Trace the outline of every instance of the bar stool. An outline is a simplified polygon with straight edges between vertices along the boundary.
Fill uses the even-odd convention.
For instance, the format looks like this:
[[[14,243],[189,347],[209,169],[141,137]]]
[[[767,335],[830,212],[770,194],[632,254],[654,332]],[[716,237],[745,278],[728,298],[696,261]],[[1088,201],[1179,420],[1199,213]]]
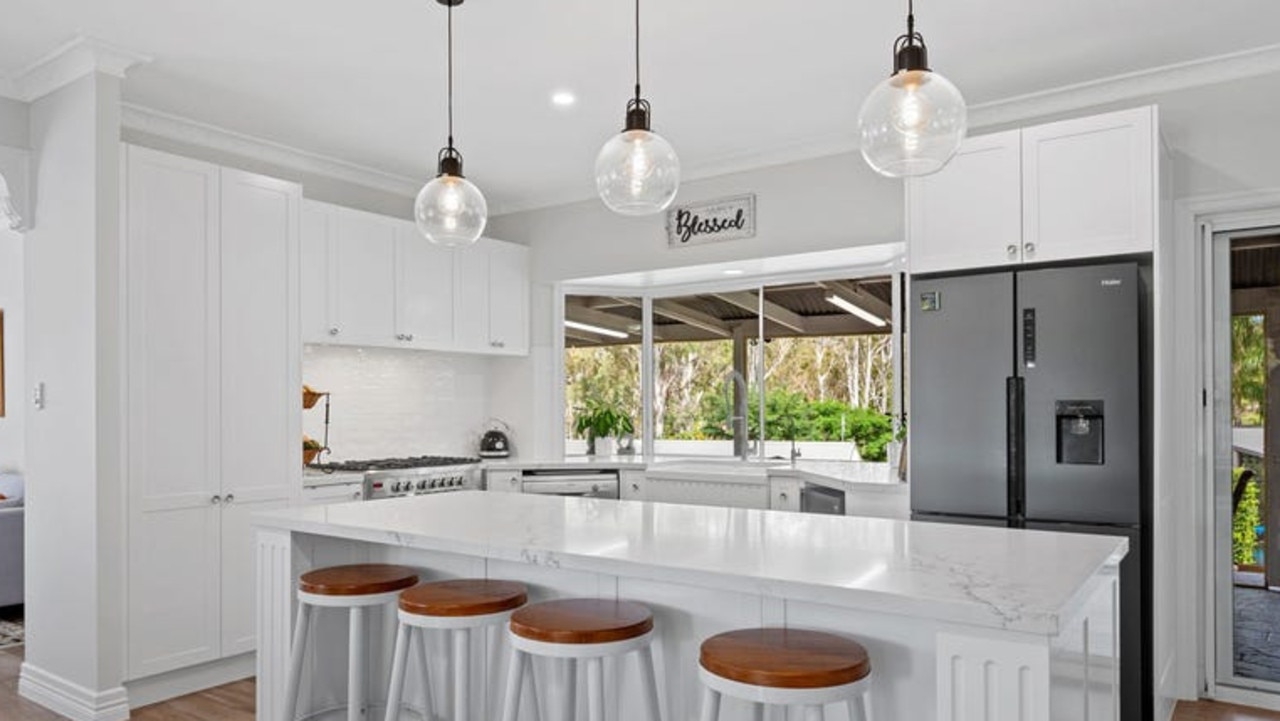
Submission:
[[[699,676],[704,685],[701,721],[717,721],[719,713],[721,696],[725,695],[754,703],[753,718],[759,721],[764,717],[764,705],[805,706],[805,721],[823,721],[825,704],[848,702],[850,721],[867,721],[866,695],[871,671],[870,659],[865,648],[855,641],[829,633],[781,628],[761,628],[731,631],[708,638],[701,646]]]
[[[527,674],[531,687],[534,683],[530,656],[566,659],[569,663],[566,697],[571,705],[564,716],[571,719],[576,699],[575,686],[578,660],[585,662],[589,721],[604,721],[603,658],[639,652],[646,718],[660,721],[655,669],[652,656],[653,618],[650,609],[638,604],[619,600],[567,599],[528,605],[513,614],[510,623],[511,659],[504,703],[503,721],[516,721],[523,680]]]
[[[402,592],[399,597],[399,621],[386,712],[386,721],[396,721],[399,715],[409,648],[412,638],[417,636],[421,671],[427,694],[427,710],[429,719],[432,706],[426,659],[426,628],[449,631],[452,650],[451,674],[454,682],[454,720],[470,720],[470,685],[469,680],[471,631],[505,623],[514,611],[527,603],[527,589],[523,583],[492,580],[467,579],[423,583]]]
[[[300,687],[302,667],[314,609],[327,608],[341,608],[349,610],[348,721],[360,721],[365,711],[366,700],[365,677],[366,650],[365,621],[367,609],[391,603],[397,600],[399,592],[416,584],[419,578],[414,570],[403,566],[380,564],[358,564],[317,569],[302,575],[298,595],[300,604],[294,633],[290,667],[288,675],[284,721],[295,721]]]

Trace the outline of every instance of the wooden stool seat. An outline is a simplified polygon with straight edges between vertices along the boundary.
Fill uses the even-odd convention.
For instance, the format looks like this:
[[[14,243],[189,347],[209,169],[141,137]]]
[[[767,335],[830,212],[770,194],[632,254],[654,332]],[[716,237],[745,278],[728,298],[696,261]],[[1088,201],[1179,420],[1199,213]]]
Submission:
[[[510,631],[517,636],[540,642],[559,644],[603,644],[639,638],[653,630],[653,616],[649,609],[639,604],[617,600],[589,599],[567,599],[529,605],[514,613],[510,623]]]
[[[300,579],[300,588],[303,593],[322,596],[356,596],[373,595],[396,592],[413,586],[418,583],[418,575],[413,569],[403,566],[384,564],[356,564],[323,568],[303,574]]]
[[[777,628],[757,628],[732,631],[709,638],[701,646],[700,663],[704,669],[723,678],[757,687],[792,689],[813,689],[840,686],[860,681],[871,674],[871,665],[867,651],[861,644],[841,636],[813,631]]]
[[[523,583],[495,580],[465,579],[429,582],[420,584],[403,592],[400,596],[399,605],[400,610],[414,615],[440,617],[465,617],[495,614],[517,609],[527,602],[527,588]]]

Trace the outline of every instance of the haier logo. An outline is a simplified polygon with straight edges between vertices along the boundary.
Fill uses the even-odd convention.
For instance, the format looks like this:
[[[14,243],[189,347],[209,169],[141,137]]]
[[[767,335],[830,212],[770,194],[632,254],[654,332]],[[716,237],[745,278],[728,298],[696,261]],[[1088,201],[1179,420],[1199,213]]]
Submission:
[[[1101,287],[1118,287],[1122,285],[1122,280],[1118,279],[1105,279],[1101,280]]]

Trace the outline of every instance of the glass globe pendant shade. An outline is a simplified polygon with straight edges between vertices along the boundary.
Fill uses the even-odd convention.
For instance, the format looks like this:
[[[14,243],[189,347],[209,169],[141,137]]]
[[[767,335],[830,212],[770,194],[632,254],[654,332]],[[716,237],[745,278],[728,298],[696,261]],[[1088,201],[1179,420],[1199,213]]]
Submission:
[[[859,114],[859,126],[862,153],[867,163],[880,174],[891,177],[907,177],[927,175],[941,170],[956,153],[967,132],[967,109],[960,91],[944,77],[928,70],[911,69],[900,71],[879,84],[866,99]]]
[[[415,220],[418,230],[430,241],[443,247],[459,247],[473,245],[482,235],[486,226],[488,213],[486,199],[476,186],[459,175],[441,174],[426,184],[417,196],[415,207]]]
[[[645,129],[638,128],[627,130],[609,140],[598,155],[595,168],[598,193],[608,208],[621,215],[640,216],[660,213],[671,205],[677,194],[680,182],[680,162],[671,144],[657,134]]]

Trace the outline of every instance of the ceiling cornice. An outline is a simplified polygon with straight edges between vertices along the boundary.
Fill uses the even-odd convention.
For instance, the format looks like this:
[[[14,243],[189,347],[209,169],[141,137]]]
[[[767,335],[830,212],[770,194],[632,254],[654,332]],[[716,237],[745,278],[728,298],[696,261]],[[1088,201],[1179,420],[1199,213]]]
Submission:
[[[0,95],[23,102],[31,102],[52,92],[92,72],[97,72],[120,78],[134,65],[151,62],[150,56],[97,39],[85,36],[77,36],[24,68],[0,78]]]
[[[152,136],[252,159],[306,173],[318,175],[405,197],[415,197],[424,181],[376,169],[218,127],[213,125],[125,102],[122,108],[122,125],[125,129]]]
[[[1251,78],[1280,72],[1280,44],[1134,72],[971,106],[969,110],[969,125],[971,129],[981,129],[1010,124],[1084,108],[1136,99],[1220,83]]]

